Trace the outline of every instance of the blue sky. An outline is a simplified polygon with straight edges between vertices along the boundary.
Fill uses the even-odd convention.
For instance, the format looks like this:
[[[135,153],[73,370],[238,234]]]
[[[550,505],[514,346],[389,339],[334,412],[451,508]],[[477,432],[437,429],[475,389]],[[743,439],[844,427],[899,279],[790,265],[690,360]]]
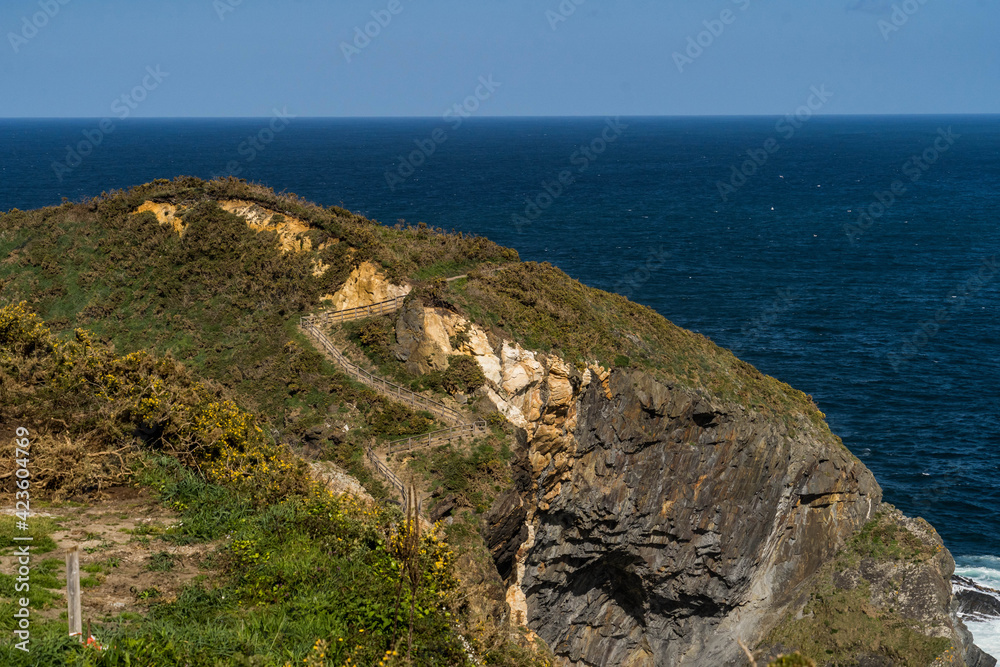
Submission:
[[[406,0],[5,0],[0,7],[0,117],[104,117],[124,94],[133,117],[268,116],[278,107],[298,116],[435,116],[476,94],[480,76],[498,84],[478,105],[477,115],[624,115],[787,114],[806,102],[812,86],[826,86],[832,95],[821,111],[834,114],[1000,113],[1000,0]],[[163,74],[150,79],[147,68]],[[373,37],[356,37],[367,28]]]

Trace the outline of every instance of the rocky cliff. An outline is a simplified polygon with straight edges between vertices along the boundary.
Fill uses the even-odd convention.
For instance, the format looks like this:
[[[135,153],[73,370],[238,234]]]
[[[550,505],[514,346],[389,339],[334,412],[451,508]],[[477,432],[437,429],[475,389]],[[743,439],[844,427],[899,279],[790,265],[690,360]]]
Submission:
[[[821,424],[802,416],[768,417],[698,389],[667,384],[642,371],[570,364],[558,355],[529,350],[486,331],[455,312],[411,299],[395,318],[395,354],[414,373],[444,368],[450,355],[467,354],[478,360],[488,383],[477,392],[518,428],[519,439],[513,487],[499,498],[487,516],[484,538],[507,588],[506,601],[513,619],[541,637],[564,664],[650,666],[747,664],[740,641],[766,661],[784,650],[802,649],[823,664],[907,665],[948,664],[989,667],[996,662],[978,651],[958,617],[949,582],[954,565],[933,528],[881,507],[881,490],[870,471]],[[821,600],[844,598],[843,608],[832,609]],[[906,548],[870,549],[867,540]]]
[[[546,379],[545,402],[537,428],[524,438],[518,486],[494,509],[487,539],[502,574],[509,571],[513,590],[508,596],[525,620],[570,665],[614,665],[732,664],[742,655],[736,639],[755,646],[794,599],[794,590],[812,575],[872,516],[882,494],[870,472],[844,448],[801,423],[796,433],[744,411],[716,404],[710,397],[664,385],[640,372],[612,372],[608,390],[555,364]],[[524,516],[518,527],[507,516]]]
[[[780,425],[740,408],[722,405],[694,391],[667,386],[640,372],[612,372],[608,389],[554,362],[543,382],[540,418],[525,431],[516,487],[497,503],[489,517],[486,538],[501,575],[508,577],[510,607],[569,665],[725,665],[745,662],[738,641],[772,654],[769,633],[784,620],[799,618],[815,595],[817,578],[876,516],[882,493],[871,472],[828,433],[807,422]],[[836,572],[839,586],[865,590],[859,607],[836,610],[848,626],[869,624],[869,644],[845,647],[850,664],[919,664],[899,653],[894,642],[912,646],[929,637],[928,656],[944,655],[950,665],[990,666],[996,662],[978,651],[955,614],[949,582],[954,565],[936,534],[895,513],[886,522],[926,547],[904,564],[889,553],[842,564]]]

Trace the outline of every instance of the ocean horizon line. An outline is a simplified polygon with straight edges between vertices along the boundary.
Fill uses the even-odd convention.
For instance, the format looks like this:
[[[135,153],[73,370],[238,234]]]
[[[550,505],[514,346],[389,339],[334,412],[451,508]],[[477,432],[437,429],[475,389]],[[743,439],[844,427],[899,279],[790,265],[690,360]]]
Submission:
[[[550,120],[571,119],[575,120],[600,119],[611,117],[633,119],[733,119],[780,118],[790,114],[784,113],[754,114],[711,114],[691,115],[677,114],[663,115],[623,114],[608,113],[596,115],[482,115],[471,116],[463,120]],[[963,112],[959,113],[932,113],[895,114],[889,113],[833,113],[815,114],[814,119],[829,118],[859,119],[872,118],[1000,118],[1000,112],[976,113]],[[116,122],[148,121],[258,120],[272,118],[272,114],[261,116],[165,116],[131,117],[123,119],[116,119]],[[295,115],[291,117],[300,120],[439,120],[441,115],[393,116],[325,116]],[[66,116],[0,117],[0,122],[11,121],[67,121],[84,120],[89,121],[112,117],[112,114],[101,116]]]

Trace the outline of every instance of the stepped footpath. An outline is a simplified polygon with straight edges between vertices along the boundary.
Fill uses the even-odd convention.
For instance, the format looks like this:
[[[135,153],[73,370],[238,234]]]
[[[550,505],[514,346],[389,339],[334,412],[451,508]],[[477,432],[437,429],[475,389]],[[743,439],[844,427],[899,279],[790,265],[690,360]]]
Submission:
[[[412,391],[398,384],[364,369],[349,360],[322,331],[321,326],[339,324],[394,312],[403,306],[405,295],[372,305],[336,311],[328,311],[302,317],[299,328],[339,367],[351,377],[386,397],[419,411],[426,411],[452,426],[419,436],[405,438],[387,443],[387,454],[424,448],[442,444],[449,444],[487,433],[485,420],[470,421],[462,412],[445,404]],[[373,466],[400,493],[405,507],[408,493],[404,484],[370,444],[366,449],[366,455]]]

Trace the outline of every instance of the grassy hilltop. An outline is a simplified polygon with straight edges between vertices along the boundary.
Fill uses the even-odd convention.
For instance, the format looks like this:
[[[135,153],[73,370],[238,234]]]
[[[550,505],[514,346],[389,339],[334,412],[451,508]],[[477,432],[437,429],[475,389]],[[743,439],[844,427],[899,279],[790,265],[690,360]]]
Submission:
[[[170,354],[205,376],[233,389],[253,409],[278,422],[284,410],[300,409],[306,422],[310,407],[344,391],[321,368],[317,357],[294,330],[298,316],[320,307],[319,296],[334,293],[355,266],[367,260],[382,266],[390,280],[414,282],[425,299],[448,304],[487,329],[530,348],[556,352],[571,362],[597,361],[605,366],[630,365],[647,369],[666,381],[704,388],[718,396],[775,415],[805,415],[818,422],[822,417],[804,394],[760,372],[702,336],[676,327],[652,310],[612,294],[587,287],[546,263],[520,262],[517,253],[481,237],[452,234],[424,225],[387,227],[336,207],[327,208],[234,179],[209,182],[183,177],[171,182],[162,180],[86,202],[28,212],[12,211],[0,218],[0,297],[10,302],[25,300],[59,332],[84,326],[123,349],[148,349]],[[312,251],[285,253],[275,233],[250,230],[243,220],[218,208],[220,200],[248,201],[307,222]],[[157,223],[152,213],[131,214],[146,201],[183,205],[184,237]],[[466,273],[469,279],[446,284],[437,279]],[[320,277],[312,273],[317,261],[329,267]]]
[[[402,664],[409,653],[416,664],[464,664],[466,639],[490,665],[546,664],[546,657],[510,640],[499,619],[475,613],[457,580],[456,559],[475,556],[475,521],[503,482],[510,433],[499,426],[470,452],[439,452],[421,457],[417,467],[456,495],[468,518],[444,532],[425,535],[411,553],[400,511],[337,499],[313,484],[298,454],[304,437],[332,420],[345,428],[335,433],[324,432],[309,454],[345,466],[378,498],[386,491],[361,462],[364,443],[426,432],[435,427],[432,418],[381,397],[331,367],[297,330],[298,317],[322,307],[321,296],[334,293],[361,262],[374,261],[392,281],[415,284],[414,296],[456,310],[498,336],[561,355],[571,362],[643,368],[667,382],[703,388],[719,397],[785,420],[823,422],[809,397],[761,373],[703,337],[674,326],[651,310],[581,284],[548,264],[523,263],[515,252],[481,237],[452,234],[423,225],[386,227],[336,207],[326,208],[235,179],[207,182],[183,176],[56,207],[0,216],[0,437],[23,425],[32,430],[32,501],[58,518],[36,522],[39,543],[54,546],[74,503],[101,503],[101,490],[127,486],[169,510],[176,523],[132,535],[140,558],[182,545],[205,545],[200,574],[182,589],[166,594],[155,587],[134,592],[138,611],[92,619],[107,652],[81,651],[65,638],[54,576],[31,591],[39,609],[30,656],[0,644],[3,664],[247,664]],[[218,204],[237,200],[307,224],[303,243],[290,251],[278,230],[256,230]],[[379,321],[348,332],[377,363],[394,363],[380,356]],[[0,578],[0,629],[12,630],[13,581],[5,571]],[[147,202],[175,207],[181,235],[150,212],[134,213]],[[95,585],[113,581],[115,565],[95,565]],[[13,506],[13,477],[0,474],[7,504]],[[37,552],[44,573],[58,570],[51,557]],[[403,568],[420,575],[400,589]],[[0,524],[0,532],[13,533],[13,521]],[[412,608],[413,640],[407,638]]]

